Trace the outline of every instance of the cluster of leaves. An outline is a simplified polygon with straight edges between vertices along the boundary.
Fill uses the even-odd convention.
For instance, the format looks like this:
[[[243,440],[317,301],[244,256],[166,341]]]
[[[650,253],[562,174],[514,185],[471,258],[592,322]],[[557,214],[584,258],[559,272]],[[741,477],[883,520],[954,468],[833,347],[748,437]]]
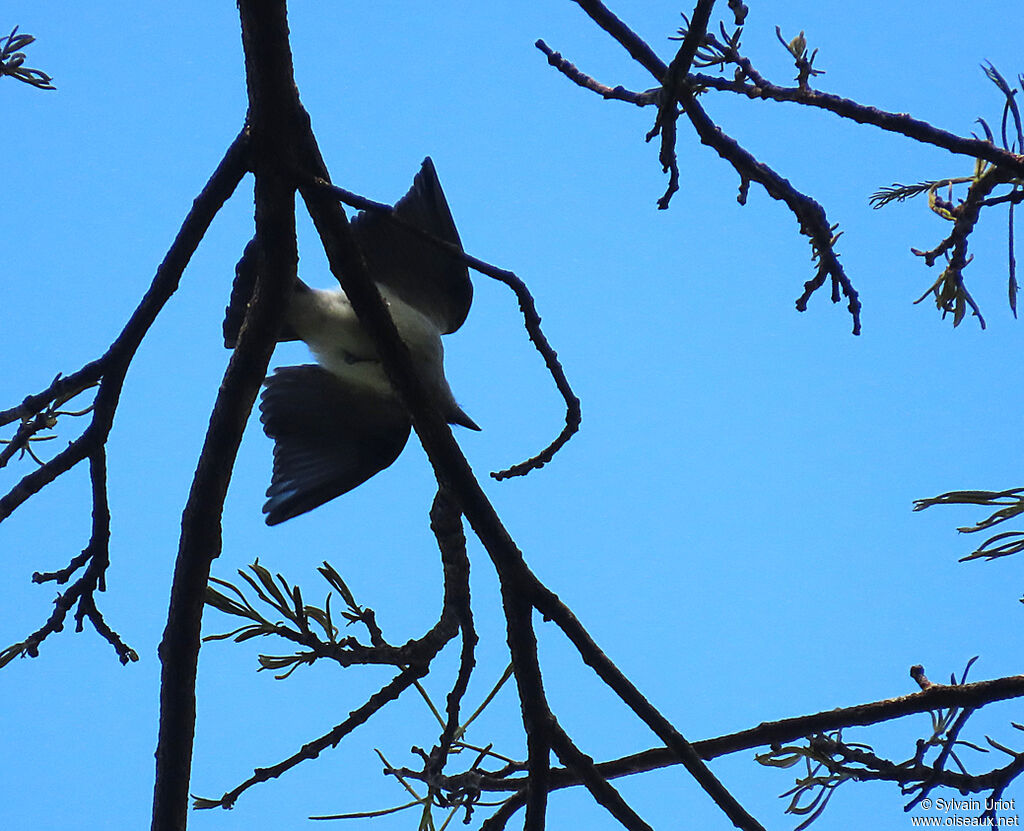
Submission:
[[[973,533],[991,528],[1024,512],[1024,487],[1001,491],[963,490],[948,492],[935,497],[915,500],[914,510],[919,511],[935,505],[970,504],[997,508],[987,517],[971,526],[958,527],[960,533]],[[1024,551],[1024,532],[1018,531],[1001,532],[988,538],[978,548],[960,560],[965,561],[980,559],[992,560]]]
[[[0,76],[9,76],[40,89],[49,90],[55,90],[51,76],[41,70],[30,68],[23,65],[27,57],[21,50],[35,41],[35,37],[27,34],[19,34],[17,25],[11,33],[0,41]]]
[[[241,643],[253,638],[276,635],[295,642],[308,645],[311,649],[288,656],[259,655],[260,670],[286,671],[274,677],[281,679],[286,678],[300,666],[313,663],[317,658],[329,656],[329,647],[349,647],[359,644],[355,638],[339,639],[339,629],[335,622],[331,606],[332,594],[328,593],[322,608],[304,603],[299,585],[289,585],[282,575],[272,575],[258,560],[250,566],[251,574],[240,570],[239,575],[254,593],[257,599],[284,617],[291,625],[271,621],[250,602],[243,591],[230,582],[214,577],[209,578],[211,583],[226,588],[231,595],[217,591],[212,585],[206,588],[206,604],[227,614],[251,621],[229,632],[205,637],[206,641],[228,639]],[[317,570],[344,602],[346,608],[340,613],[347,626],[360,621],[375,634],[376,628],[373,612],[358,605],[347,585],[332,566],[326,562]],[[313,624],[323,632],[323,639],[314,631]]]
[[[258,655],[259,669],[276,672],[275,679],[285,679],[298,669],[324,659],[348,667],[357,664],[391,663],[403,670],[409,670],[399,649],[388,646],[373,610],[357,603],[349,587],[333,566],[326,562],[317,570],[331,589],[320,607],[304,602],[299,585],[290,584],[281,574],[274,575],[257,561],[238,573],[247,589],[214,577],[210,581],[225,590],[207,587],[206,604],[222,612],[247,622],[228,632],[206,636],[205,641],[231,639],[239,643],[258,637],[274,637],[305,647],[286,655]],[[393,766],[380,749],[375,750],[385,766],[385,773],[394,777],[413,800],[378,810],[313,817],[317,819],[371,818],[418,807],[421,811],[420,829],[445,828],[461,810],[468,820],[477,806],[497,806],[505,802],[482,802],[480,789],[465,783],[481,777],[499,777],[524,771],[527,765],[495,751],[492,744],[471,743],[465,738],[468,729],[513,675],[510,664],[472,713],[458,724],[447,741],[451,755],[471,754],[472,760],[466,770],[454,777],[442,776],[438,764],[443,738],[428,752],[414,746],[411,751],[423,760],[419,770]],[[449,727],[448,720],[417,677],[411,682],[444,733]],[[218,799],[195,798],[195,808],[228,807],[256,778]],[[358,624],[367,633],[370,643],[362,643],[356,635],[341,636],[341,622],[347,628]],[[335,592],[345,604],[339,613],[331,608]],[[274,769],[275,777],[292,765],[289,760]],[[497,760],[499,770],[484,769],[487,760]],[[338,736],[334,731],[330,735],[336,743]],[[444,819],[433,816],[439,810]],[[451,784],[456,778],[464,784]],[[301,753],[292,759],[301,761]]]
[[[969,308],[984,329],[985,322],[978,305],[966,287],[963,272],[974,256],[968,254],[968,238],[978,223],[982,210],[1000,205],[1008,205],[1008,301],[1013,314],[1017,315],[1017,291],[1014,228],[1015,205],[1024,199],[1024,177],[978,157],[971,176],[948,177],[912,184],[895,184],[880,189],[869,199],[875,209],[927,193],[929,210],[953,225],[950,233],[936,246],[929,250],[910,249],[930,267],[941,257],[945,264],[942,272],[930,287],[916,302],[920,303],[930,295],[943,315],[952,314],[953,326],[959,325]],[[1016,96],[1024,87],[1024,75],[1017,75],[1020,89],[1013,87],[992,64],[984,64],[984,72],[1004,97],[1000,134],[1002,149],[1010,153],[1020,153],[1024,144],[1024,131]],[[986,143],[996,146],[995,133],[984,119],[978,118]],[[954,188],[967,185],[965,196],[954,198]],[[946,189],[945,199],[940,194],[941,189]]]

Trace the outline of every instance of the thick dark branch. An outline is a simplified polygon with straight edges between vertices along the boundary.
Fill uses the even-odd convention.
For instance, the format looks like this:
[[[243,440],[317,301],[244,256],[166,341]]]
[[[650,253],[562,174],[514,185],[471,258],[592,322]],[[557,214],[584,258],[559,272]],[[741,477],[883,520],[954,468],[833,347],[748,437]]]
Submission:
[[[451,609],[462,632],[462,645],[459,670],[446,702],[446,720],[437,746],[431,754],[429,766],[431,774],[439,775],[443,770],[460,726],[461,702],[467,690],[475,662],[475,651],[478,641],[473,619],[469,583],[470,564],[466,551],[466,541],[458,508],[443,489],[439,489],[430,512],[431,528],[436,537],[444,565],[445,609]]]
[[[589,17],[625,48],[634,59],[648,70],[660,83],[664,83],[667,66],[641,37],[634,32],[602,3],[597,0],[574,0]]]
[[[863,781],[886,781],[904,786],[916,784],[936,775],[936,784],[967,794],[993,791],[992,799],[998,799],[1008,785],[1024,771],[1024,754],[1020,754],[1005,766],[977,775],[971,775],[945,770],[937,774],[932,766],[923,764],[899,765],[873,757],[874,769],[856,768],[856,779]],[[595,765],[600,774],[610,779],[640,773],[678,763],[678,760],[670,759],[665,748],[658,749]],[[524,800],[521,790],[525,780],[521,778],[476,778],[473,783],[485,792],[514,791],[492,818],[499,818],[491,825],[485,821],[483,829],[502,828],[509,817],[522,806]],[[552,769],[551,785],[553,790],[583,785],[581,778],[573,771],[563,768]],[[818,735],[814,741],[826,750],[840,751],[840,746]],[[844,748],[844,754],[867,763],[870,754]],[[454,776],[445,781],[446,786],[456,788],[462,787],[461,776]],[[701,748],[704,742],[696,742],[695,747]],[[652,764],[657,756],[658,764]]]
[[[703,762],[695,749],[685,738],[641,693],[600,648],[568,607],[533,575],[524,564],[521,570],[524,591],[529,592],[538,611],[546,618],[555,622],[576,647],[584,661],[661,740],[737,827],[745,829],[762,829],[760,823],[748,813]]]
[[[687,107],[687,100],[692,101],[692,96],[682,95],[689,90],[687,78],[695,56],[704,38],[715,0],[698,0],[680,47],[662,79],[663,86],[655,125],[645,138],[649,141],[660,133],[662,137],[659,159],[664,170],[671,174],[666,192],[658,201],[658,208],[664,210],[668,208],[672,196],[678,189],[679,174],[676,153],[676,125],[679,113],[677,101],[682,101]]]
[[[288,120],[300,106],[291,76],[284,3],[241,3],[240,7],[250,103],[249,124],[252,134],[256,179],[256,234],[259,252],[256,290],[219,391],[184,513],[167,623],[161,645],[161,711],[152,828],[156,831],[180,831],[186,824],[195,717],[195,683],[204,595],[213,558],[219,555],[221,544],[221,515],[233,464],[248,417],[267,370],[285,309],[296,278],[297,260],[293,185],[279,173],[278,157],[287,147],[283,138]]]
[[[694,743],[702,758],[709,760],[721,756],[762,746],[798,740],[812,734],[849,727],[869,725],[928,711],[956,707],[978,708],[999,701],[1024,697],[1024,674],[961,685],[932,684],[927,689],[900,697],[763,723],[753,728]],[[652,759],[665,754],[662,748],[626,758],[635,762],[642,756]]]
[[[856,779],[895,782],[904,787],[926,783],[952,788],[964,794],[991,791],[996,799],[1024,769],[1024,754],[1016,753],[990,740],[991,745],[1013,757],[1006,766],[976,775],[942,769],[941,764],[925,765],[918,760],[897,765],[860,749],[835,743],[826,733],[850,726],[862,726],[915,713],[958,707],[978,708],[992,702],[1024,695],[1024,675],[982,682],[949,686],[931,685],[922,693],[763,724],[742,732],[694,743],[693,748],[705,759],[767,745],[775,747],[811,736],[826,753],[831,749],[858,767],[849,771]],[[458,792],[470,786],[484,792],[514,792],[482,827],[488,830],[504,828],[508,820],[525,802],[526,778],[512,775],[518,770],[507,768],[482,775],[477,771],[446,777],[441,786],[447,791]],[[661,747],[594,765],[594,774],[608,780],[680,763],[679,759],[669,748]],[[566,767],[553,769],[549,778],[552,790],[587,784],[580,770]]]
[[[652,831],[651,827],[632,809],[619,793],[599,771],[593,759],[580,751],[561,727],[556,724],[552,732],[553,748],[564,765],[579,777],[598,803],[607,809],[623,826],[631,831]]]
[[[691,81],[697,86],[738,93],[753,99],[793,102],[827,110],[854,122],[875,126],[887,131],[900,134],[919,142],[936,146],[957,154],[986,160],[1019,177],[1024,177],[1024,155],[1016,154],[983,140],[961,136],[939,128],[904,113],[894,113],[858,103],[840,96],[811,89],[777,86],[766,82],[754,84],[698,73],[691,75]]]
[[[1024,696],[1024,676],[1011,676],[963,685],[931,685],[926,690],[900,697],[768,722],[739,732],[694,742],[692,746],[703,760],[707,760],[760,747],[797,741],[812,735],[850,727],[865,726],[934,710],[961,707],[977,709],[992,703]],[[609,780],[681,763],[679,757],[667,747],[660,747],[597,764],[597,771]],[[995,779],[1005,773],[1006,768],[976,777],[965,777],[961,774],[948,772],[942,783],[968,791],[979,791],[993,787]],[[516,791],[523,786],[523,779],[487,776],[479,779],[477,784],[483,791]],[[581,778],[564,767],[551,771],[552,789],[582,785]],[[452,787],[462,786],[459,776],[451,777]]]
[[[261,266],[257,286],[240,337],[221,384],[182,519],[182,531],[172,587],[167,624],[161,644],[161,711],[152,831],[174,831],[185,827],[195,716],[195,684],[204,596],[212,562],[221,550],[221,515],[235,458],[248,417],[266,373],[280,324],[296,276],[297,254],[295,244],[293,188],[280,177],[257,162],[256,217]]]

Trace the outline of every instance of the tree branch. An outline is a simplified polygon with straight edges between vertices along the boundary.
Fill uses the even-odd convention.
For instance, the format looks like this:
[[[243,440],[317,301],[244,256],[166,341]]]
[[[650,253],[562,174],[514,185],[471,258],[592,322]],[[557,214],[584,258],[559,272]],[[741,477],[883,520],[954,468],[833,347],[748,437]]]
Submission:
[[[195,685],[204,597],[211,564],[221,549],[221,514],[235,458],[246,423],[265,375],[296,277],[297,263],[293,185],[280,174],[278,157],[288,149],[286,125],[302,111],[292,79],[283,3],[250,3],[239,3],[249,99],[248,123],[252,133],[256,202],[256,229],[258,264],[256,289],[219,391],[185,510],[167,621],[161,646],[161,708],[152,821],[152,831],[177,831],[186,827],[195,717]]]
[[[950,708],[978,709],[992,703],[1024,696],[1024,676],[1009,676],[970,684],[947,685],[933,684],[925,690],[900,697],[763,723],[755,727],[710,739],[695,741],[692,746],[702,759],[709,761],[719,757],[764,746],[774,746],[800,740],[809,736],[856,726],[866,726],[915,714]],[[610,780],[682,763],[679,756],[669,747],[658,747],[595,764],[596,772]],[[1021,762],[1017,759],[1008,766],[978,777],[944,771],[938,782],[965,792],[976,792],[990,788],[1009,771],[1019,772]],[[523,778],[490,774],[475,774],[473,783],[484,792],[518,792],[526,782]],[[576,771],[564,767],[552,769],[550,784],[552,790],[583,785],[583,779]],[[445,779],[446,786],[455,789],[465,787],[464,774],[458,774]],[[502,814],[513,812],[522,805],[521,797],[517,794],[503,807]],[[893,781],[906,782],[921,774],[921,770],[909,769]],[[930,776],[934,771],[929,766],[923,773]]]

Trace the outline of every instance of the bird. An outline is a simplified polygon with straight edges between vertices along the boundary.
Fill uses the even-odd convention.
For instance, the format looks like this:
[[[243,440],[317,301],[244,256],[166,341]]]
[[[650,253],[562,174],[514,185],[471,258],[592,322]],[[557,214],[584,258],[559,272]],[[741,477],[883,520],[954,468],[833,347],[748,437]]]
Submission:
[[[349,491],[391,465],[402,452],[411,431],[411,416],[385,373],[371,338],[361,325],[343,289],[316,289],[297,279],[279,340],[302,340],[309,346],[318,364],[279,367],[266,379],[260,402],[262,429],[274,442],[272,477],[263,511],[266,523],[272,526],[309,511]],[[459,330],[469,313],[474,290],[464,261],[378,212],[365,211],[352,218],[351,229],[371,277],[379,291],[423,381],[430,387],[447,422],[474,430],[480,429],[456,402],[444,373],[442,336]],[[430,156],[426,157],[408,192],[394,206],[394,216],[462,250],[461,241]],[[251,241],[239,262],[223,324],[225,346],[233,348],[255,285],[255,240]]]

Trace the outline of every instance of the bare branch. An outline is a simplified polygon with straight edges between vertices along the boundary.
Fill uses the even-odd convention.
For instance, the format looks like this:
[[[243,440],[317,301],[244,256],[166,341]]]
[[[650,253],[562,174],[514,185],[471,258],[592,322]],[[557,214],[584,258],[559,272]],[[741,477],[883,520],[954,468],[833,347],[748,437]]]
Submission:
[[[639,93],[628,90],[621,86],[609,87],[597,81],[581,71],[558,52],[551,49],[542,39],[538,39],[534,45],[547,56],[549,64],[579,86],[597,93],[607,100],[619,100],[634,104],[641,107],[658,103],[661,96],[660,89],[649,90]]]
[[[665,128],[673,129],[664,116],[667,97],[671,95],[672,107],[679,101],[701,140],[734,166],[741,178],[740,203],[745,202],[749,181],[759,182],[773,198],[784,202],[798,218],[801,232],[811,239],[813,259],[817,262],[815,277],[806,283],[804,292],[796,302],[797,311],[805,311],[810,296],[828,280],[832,282],[832,302],[839,302],[841,295],[847,298],[855,335],[860,333],[860,302],[858,294],[840,264],[833,248],[838,236],[818,203],[799,192],[786,180],[743,148],[710,119],[695,98],[694,90],[704,85],[704,76],[686,76],[667,81],[669,69],[643,40],[598,0],[575,0],[588,15],[615,39],[662,84],[662,96],[659,100],[659,118],[648,138]],[[673,172],[674,152],[666,153],[666,146],[674,147],[674,134],[667,139],[663,136],[661,162],[671,175],[668,189],[658,207],[666,207],[677,185],[678,171]],[[688,70],[694,57],[685,38],[677,58]],[[696,27],[703,41],[706,29],[705,6],[698,4],[703,24]],[[566,73],[578,83],[582,79]],[[742,80],[734,82],[744,86]]]
[[[900,697],[767,722],[739,732],[694,742],[692,746],[702,759],[709,761],[722,756],[766,746],[779,746],[812,736],[856,726],[866,726],[912,715],[948,708],[980,708],[995,702],[1024,697],[1024,676],[1011,676],[961,685],[932,684],[925,690]],[[596,770],[607,779],[615,779],[681,763],[679,756],[669,747],[659,747],[596,764]],[[943,772],[937,781],[966,793],[990,789],[1000,782],[1010,769],[1019,770],[1016,758],[1011,765],[979,776],[965,776],[959,773]],[[496,773],[476,778],[477,786],[487,792],[516,792],[525,785],[524,778]],[[551,789],[580,786],[583,782],[577,774],[565,767],[551,770]],[[903,784],[934,772],[930,766],[926,768],[903,770],[889,778]],[[455,788],[463,785],[462,774],[446,779],[447,786]],[[503,814],[516,811],[517,796],[501,810]]]
[[[933,145],[963,156],[983,159],[1019,177],[1024,176],[1024,156],[1002,149],[987,141],[964,137],[939,128],[905,113],[894,113],[858,103],[837,95],[816,90],[777,86],[761,79],[756,84],[697,73],[692,76],[693,83],[700,87],[738,93],[753,99],[797,103],[829,111],[843,118],[899,134],[918,142]]]
[[[358,708],[350,713],[348,718],[321,737],[305,744],[296,752],[287,758],[269,767],[255,769],[253,775],[238,786],[217,799],[194,797],[193,807],[197,809],[209,809],[218,807],[231,808],[241,794],[255,785],[278,777],[305,760],[316,758],[327,748],[336,746],[340,741],[387,704],[394,700],[420,677],[426,673],[426,667],[411,667],[402,671]]]
[[[688,23],[678,51],[664,74],[657,118],[654,125],[645,138],[649,141],[660,133],[662,139],[659,157],[664,172],[669,172],[670,178],[666,192],[658,201],[658,208],[664,210],[668,208],[672,196],[678,189],[679,173],[676,154],[676,124],[679,114],[676,101],[682,101],[685,108],[692,97],[688,95],[689,90],[687,78],[697,52],[704,39],[715,0],[698,0],[692,16],[692,21]]]

